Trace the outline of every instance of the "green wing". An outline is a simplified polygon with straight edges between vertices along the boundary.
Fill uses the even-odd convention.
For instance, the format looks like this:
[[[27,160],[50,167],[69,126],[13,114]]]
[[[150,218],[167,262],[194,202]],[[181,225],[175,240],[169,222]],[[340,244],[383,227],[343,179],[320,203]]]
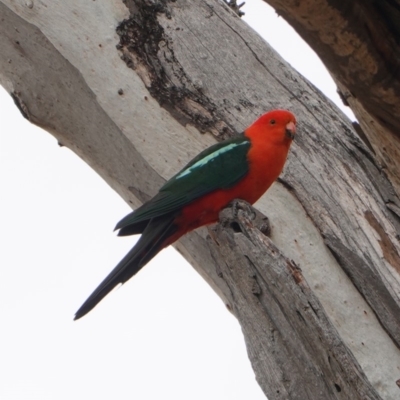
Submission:
[[[161,187],[158,194],[146,203],[121,220],[117,225],[115,229],[121,229],[133,224],[137,227],[127,230],[128,234],[140,233],[141,226],[146,226],[144,222],[156,217],[176,211],[193,201],[217,189],[226,189],[231,187],[239,181],[248,173],[249,167],[247,156],[249,150],[251,146],[249,139],[243,135],[215,144],[202,152],[191,161],[180,171]]]

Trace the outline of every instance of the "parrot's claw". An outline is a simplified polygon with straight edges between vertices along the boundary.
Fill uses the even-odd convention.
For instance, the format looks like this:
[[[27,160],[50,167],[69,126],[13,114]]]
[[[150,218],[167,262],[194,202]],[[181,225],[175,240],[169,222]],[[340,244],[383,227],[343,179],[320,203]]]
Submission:
[[[241,212],[242,213],[246,214],[256,228],[262,232],[265,236],[270,236],[271,232],[271,228],[270,223],[268,217],[267,217],[257,210],[249,203],[240,199],[236,199],[229,203],[226,209],[230,209],[232,218],[235,222],[233,225],[231,222],[231,227],[237,232],[241,232],[239,220]],[[224,217],[222,220],[220,215],[220,222],[224,223]]]
[[[229,203],[228,207],[232,208],[232,212],[235,219],[236,218],[238,217],[240,211],[244,211],[245,213],[249,215],[250,219],[253,220],[256,218],[256,214],[255,210],[251,205],[251,204],[243,200],[239,199],[235,199]]]

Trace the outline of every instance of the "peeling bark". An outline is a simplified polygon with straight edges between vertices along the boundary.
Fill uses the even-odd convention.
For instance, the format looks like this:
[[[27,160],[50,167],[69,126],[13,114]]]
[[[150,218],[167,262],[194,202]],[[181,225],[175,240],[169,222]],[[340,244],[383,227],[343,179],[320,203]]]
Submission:
[[[235,202],[233,206],[222,211],[220,215],[220,222],[213,231],[212,238],[217,242],[218,250],[213,255],[220,270],[219,277],[227,283],[234,301],[232,311],[241,323],[251,360],[255,369],[256,377],[268,398],[279,399],[381,399],[372,387],[353,356],[327,317],[322,306],[308,285],[299,266],[284,256],[268,237],[261,233],[256,227],[259,223],[251,207],[245,202]]]
[[[291,109],[298,117],[298,133],[282,178],[256,206],[270,220],[272,244],[246,225],[255,247],[238,231],[236,238],[252,263],[242,261],[232,268],[229,283],[218,275],[229,276],[222,260],[228,255],[201,229],[182,238],[176,246],[220,296],[238,318],[245,333],[249,354],[263,388],[270,398],[294,398],[302,392],[304,398],[317,398],[320,389],[330,398],[359,398],[397,398],[400,369],[399,307],[400,299],[399,253],[400,201],[389,179],[372,152],[341,113],[283,60],[224,4],[210,0],[155,2],[127,0],[127,9],[123,4],[98,1],[83,6],[78,2],[39,2],[31,8],[11,1],[0,0],[0,81],[13,96],[20,109],[30,121],[47,129],[64,145],[72,149],[90,165],[133,207],[153,195],[159,186],[195,154],[208,145],[241,130],[266,110],[279,107]],[[258,355],[259,347],[275,352],[274,335],[262,335],[271,320],[279,319],[282,312],[265,297],[274,288],[272,278],[256,281],[241,273],[243,265],[258,273],[259,256],[278,252],[283,254],[271,273],[285,272],[278,294],[294,298],[295,308],[286,309],[284,322],[277,331],[282,337],[283,351],[289,358],[275,358],[276,372]],[[314,329],[322,338],[314,350],[307,338]],[[219,227],[218,235],[231,244],[232,229]],[[260,298],[264,305],[255,313],[248,310]],[[237,301],[243,287],[252,294]],[[316,372],[327,377],[317,382],[312,375]],[[259,325],[260,312],[266,325]],[[302,359],[309,367],[302,370]]]
[[[398,194],[400,194],[400,98],[400,4],[398,0],[363,1],[355,0],[348,1],[334,0],[307,0],[303,1],[285,0],[264,0],[277,10],[317,53],[331,73],[338,86],[338,91],[345,103],[350,106],[358,119],[368,141],[373,147],[381,165],[385,168]]]

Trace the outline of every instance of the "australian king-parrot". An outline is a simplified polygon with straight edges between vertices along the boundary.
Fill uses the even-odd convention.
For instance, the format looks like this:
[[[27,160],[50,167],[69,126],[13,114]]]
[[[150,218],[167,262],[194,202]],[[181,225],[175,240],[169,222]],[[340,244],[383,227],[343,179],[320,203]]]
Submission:
[[[204,150],[180,171],[164,184],[153,198],[129,214],[115,226],[119,236],[142,234],[138,242],[110,273],[77,311],[74,319],[79,319],[91,310],[115,287],[126,282],[154,257],[160,251],[177,240],[183,235],[199,227],[216,222],[220,211],[235,199],[241,199],[253,204],[261,197],[277,178],[282,171],[296,128],[296,118],[291,112],[284,110],[273,110],[263,115],[258,119],[241,134],[230,139],[216,144]]]

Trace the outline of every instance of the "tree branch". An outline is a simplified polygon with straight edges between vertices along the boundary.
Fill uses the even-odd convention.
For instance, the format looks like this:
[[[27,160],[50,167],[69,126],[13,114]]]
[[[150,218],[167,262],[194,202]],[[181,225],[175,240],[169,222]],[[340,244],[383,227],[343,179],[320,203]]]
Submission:
[[[338,86],[338,91],[345,103],[350,106],[358,119],[368,141],[374,149],[380,163],[386,170],[398,194],[400,194],[400,77],[400,28],[400,3],[396,0],[368,1],[351,0],[344,2],[340,0],[306,0],[301,2],[292,0],[263,0],[276,9],[277,13],[283,17],[316,52],[331,73]]]
[[[271,240],[256,228],[258,221],[254,219],[256,214],[248,203],[238,201],[230,208],[224,209],[220,215],[220,223],[213,230],[211,237],[216,241],[218,250],[213,252],[213,256],[220,269],[220,276],[226,283],[231,291],[234,302],[232,311],[241,323],[249,354],[258,381],[268,398],[279,399],[302,399],[315,398],[315,394],[324,399],[381,399],[372,387],[354,357],[341,339],[338,333],[329,320],[322,306],[305,280],[301,270],[295,263],[284,256]]]
[[[400,356],[398,345],[398,324],[400,289],[398,228],[400,203],[389,181],[369,149],[357,135],[349,121],[283,60],[224,4],[210,0],[166,2],[127,1],[129,9],[119,2],[89,2],[77,12],[74,2],[35,2],[32,9],[22,3],[0,0],[0,82],[7,88],[30,121],[50,131],[60,143],[72,149],[90,165],[133,207],[152,196],[160,185],[193,156],[208,145],[241,130],[262,113],[271,108],[288,108],[297,115],[299,131],[282,178],[256,206],[271,220],[273,242],[285,256],[299,264],[312,296],[317,296],[344,344],[348,347],[381,397],[394,400],[398,395],[397,385]],[[208,240],[206,229],[201,229],[183,238],[176,246],[232,309],[237,305],[232,290],[218,275],[221,266],[215,262],[214,244]],[[335,383],[346,393],[342,386],[357,387],[362,378],[349,372],[349,382],[344,378],[330,379],[326,386],[336,393]],[[254,322],[238,312],[244,330],[251,330]],[[336,255],[344,248],[358,264]],[[315,317],[311,309],[301,315],[311,324]],[[281,384],[282,374],[270,374],[277,381],[272,386]],[[271,345],[268,335],[263,337],[265,349]],[[307,348],[308,343],[298,342],[299,349]],[[313,381],[304,370],[303,379]],[[249,354],[257,354],[257,350],[249,348]],[[368,297],[366,293],[375,293],[377,298]],[[291,291],[282,286],[285,296]],[[326,239],[334,254],[325,246]],[[386,305],[384,314],[379,304]],[[356,273],[365,268],[367,273]]]

